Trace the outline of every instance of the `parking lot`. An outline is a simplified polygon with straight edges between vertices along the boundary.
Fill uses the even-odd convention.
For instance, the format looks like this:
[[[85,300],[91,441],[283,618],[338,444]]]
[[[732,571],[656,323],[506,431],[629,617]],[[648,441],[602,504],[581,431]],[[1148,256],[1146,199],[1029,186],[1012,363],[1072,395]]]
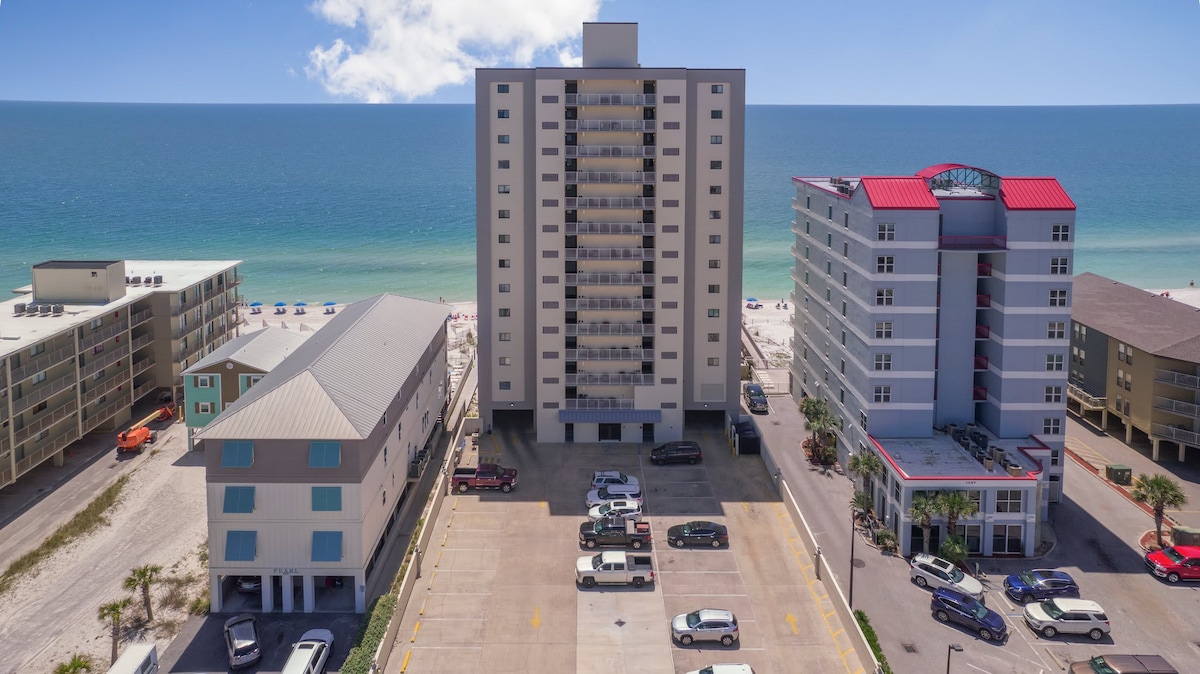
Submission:
[[[327,664],[327,671],[334,672],[339,669],[346,658],[362,617],[352,613],[339,614],[335,613],[308,614],[298,613],[255,613],[257,630],[263,653],[262,661],[236,671],[252,674],[272,674],[280,672],[291,651],[291,646],[309,629],[330,629],[334,635],[334,647]],[[223,633],[224,622],[237,614],[223,613],[191,618],[183,631],[160,656],[160,672],[230,672]]]
[[[510,494],[488,491],[449,495],[436,523],[429,550],[422,552],[421,577],[404,614],[387,672],[687,672],[715,662],[747,662],[760,674],[806,671],[859,673],[865,671],[842,627],[759,457],[732,458],[720,431],[688,435],[705,449],[704,461],[696,465],[653,466],[647,459],[651,444],[536,445],[524,434],[501,432],[481,438],[478,459],[520,469],[519,485]],[[577,587],[573,576],[576,558],[596,553],[579,547],[578,525],[586,519],[584,500],[594,470],[618,469],[640,479],[654,543],[647,551],[653,558],[658,581],[640,589],[623,586]],[[725,608],[737,614],[741,640],[731,648],[707,644],[682,647],[669,637],[670,618],[700,608]],[[711,519],[729,526],[729,548],[671,548],[666,545],[666,528],[693,519]]]

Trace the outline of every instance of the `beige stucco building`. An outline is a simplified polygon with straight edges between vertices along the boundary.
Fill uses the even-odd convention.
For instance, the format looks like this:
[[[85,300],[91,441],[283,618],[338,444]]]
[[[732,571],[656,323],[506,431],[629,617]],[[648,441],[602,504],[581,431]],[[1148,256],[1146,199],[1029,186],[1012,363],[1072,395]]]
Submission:
[[[584,27],[582,68],[480,69],[476,73],[477,243],[479,309],[479,400],[482,427],[510,424],[534,428],[542,442],[661,441],[681,438],[687,413],[736,416],[739,406],[739,371],[744,135],[744,69],[643,68],[638,61],[637,24],[587,23]]]

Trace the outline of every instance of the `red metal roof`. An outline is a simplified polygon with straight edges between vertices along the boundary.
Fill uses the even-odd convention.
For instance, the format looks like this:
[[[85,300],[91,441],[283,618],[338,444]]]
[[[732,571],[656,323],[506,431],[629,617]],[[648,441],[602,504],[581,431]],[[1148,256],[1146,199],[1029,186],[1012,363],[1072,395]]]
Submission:
[[[930,191],[926,179],[915,176],[911,177],[861,177],[861,185],[865,189],[872,207],[876,209],[901,210],[938,210],[940,206],[937,200]]]
[[[944,163],[928,167],[917,172],[915,175],[924,179],[928,179],[950,170],[959,169],[973,169],[979,171],[983,170],[961,164],[953,163]]]
[[[1058,181],[1052,177],[1003,177],[1001,181],[1000,195],[1006,207],[1011,210],[1076,210],[1076,205],[1067,194]]]

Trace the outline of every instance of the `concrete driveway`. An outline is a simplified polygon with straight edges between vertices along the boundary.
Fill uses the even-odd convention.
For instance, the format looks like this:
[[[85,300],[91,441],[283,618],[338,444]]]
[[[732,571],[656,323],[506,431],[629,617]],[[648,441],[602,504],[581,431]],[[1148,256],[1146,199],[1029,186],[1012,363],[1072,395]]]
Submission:
[[[318,628],[329,629],[334,633],[334,648],[326,669],[331,673],[338,671],[345,660],[362,617],[353,613],[289,614],[273,613],[269,614],[255,614],[263,658],[258,664],[236,670],[251,674],[275,674],[281,671],[295,641],[299,640],[305,631]],[[223,673],[230,671],[224,642],[223,628],[225,621],[237,614],[218,614],[191,618],[177,637],[160,656],[160,672]]]

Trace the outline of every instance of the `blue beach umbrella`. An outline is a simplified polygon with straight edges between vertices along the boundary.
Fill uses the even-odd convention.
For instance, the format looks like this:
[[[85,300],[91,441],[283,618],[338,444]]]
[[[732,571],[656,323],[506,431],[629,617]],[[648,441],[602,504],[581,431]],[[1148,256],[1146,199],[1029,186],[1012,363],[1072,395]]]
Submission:
[[[746,298],[747,303],[748,302],[757,302],[758,300],[757,298],[753,297],[750,297]]]
[[[284,307],[288,305],[284,302],[276,302],[273,306],[280,307]]]
[[[332,301],[328,301],[323,303],[323,306],[335,306],[337,302]]]
[[[264,304],[260,301],[256,301],[251,303],[250,302],[249,306],[254,307],[262,306]]]
[[[302,307],[304,306],[308,306],[306,302],[301,301],[295,303],[294,306]]]

